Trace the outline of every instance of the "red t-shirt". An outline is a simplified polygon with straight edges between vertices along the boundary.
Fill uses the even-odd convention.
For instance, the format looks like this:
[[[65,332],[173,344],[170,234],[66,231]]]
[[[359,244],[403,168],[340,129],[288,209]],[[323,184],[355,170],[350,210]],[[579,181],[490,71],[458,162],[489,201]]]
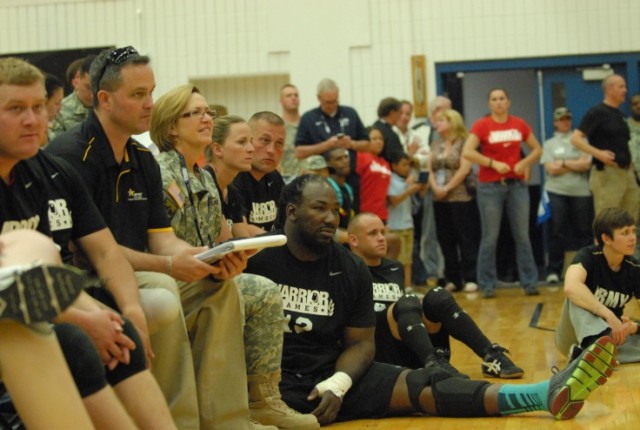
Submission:
[[[509,115],[506,122],[500,123],[493,120],[491,116],[483,117],[475,122],[470,132],[477,136],[480,141],[480,150],[482,154],[494,160],[506,163],[513,169],[516,163],[521,160],[521,142],[527,140],[531,132],[530,128],[524,120],[518,117]],[[491,168],[480,166],[479,171],[479,182],[495,182],[505,178],[513,178],[524,179],[524,175],[517,175],[515,172],[511,171],[503,175]]]
[[[391,179],[391,171],[389,163],[381,157],[374,155],[370,153],[358,152],[357,157],[356,172],[360,178],[360,212],[372,212],[386,222],[388,215],[386,198],[388,189]]]

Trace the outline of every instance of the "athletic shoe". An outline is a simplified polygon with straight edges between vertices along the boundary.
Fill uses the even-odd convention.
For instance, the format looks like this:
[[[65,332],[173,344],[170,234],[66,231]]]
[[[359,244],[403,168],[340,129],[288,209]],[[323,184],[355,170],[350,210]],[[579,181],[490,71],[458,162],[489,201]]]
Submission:
[[[452,282],[447,282],[444,288],[446,291],[451,292],[455,292],[457,289],[456,285]]]
[[[481,367],[482,372],[485,377],[508,379],[512,379],[521,378],[525,372],[517,366],[507,357],[505,353],[510,353],[507,349],[495,343],[487,348]]]
[[[3,267],[0,271],[0,319],[11,319],[27,325],[39,322],[49,321],[67,308],[73,302],[83,289],[84,283],[84,277],[71,269],[61,266],[51,266],[38,263],[30,265]]]
[[[495,289],[491,288],[492,289],[486,288],[488,289],[482,289],[481,292],[483,298],[495,298],[496,296],[496,294]]]
[[[553,273],[548,274],[546,278],[546,283],[552,284],[557,283],[560,281],[559,276],[555,273],[551,272]]]
[[[478,291],[479,288],[477,283],[473,282],[466,282],[463,289],[464,292],[474,292]]]
[[[526,287],[525,290],[525,295],[530,296],[535,296],[540,295],[540,292],[536,285],[531,285],[533,286]]]
[[[454,367],[450,363],[450,351],[445,348],[436,348],[433,354],[429,355],[426,362],[424,367],[438,367],[444,370],[452,376],[465,379],[469,379],[469,376],[460,372]]]
[[[617,364],[617,351],[612,339],[607,336],[603,336],[583,351],[579,358],[570,363],[564,370],[558,372],[551,377],[549,385],[548,404],[549,411],[556,419],[561,420],[573,418],[579,412],[588,396],[597,388],[605,383],[612,373],[614,368]]]

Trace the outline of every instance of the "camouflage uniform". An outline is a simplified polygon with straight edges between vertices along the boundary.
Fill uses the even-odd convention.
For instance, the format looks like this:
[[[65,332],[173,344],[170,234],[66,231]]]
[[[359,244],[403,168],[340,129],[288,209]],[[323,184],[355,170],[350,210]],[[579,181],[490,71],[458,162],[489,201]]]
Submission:
[[[68,130],[85,119],[90,108],[85,107],[77,96],[76,92],[74,91],[63,99],[61,103],[62,107],[60,112],[52,122],[52,125],[49,130],[49,142],[58,135]]]
[[[200,402],[200,415],[209,414],[211,422],[242,402],[245,408],[249,406],[252,419],[268,427],[272,425],[284,430],[314,430],[320,428],[316,418],[310,414],[302,415],[291,409],[281,400],[279,388],[284,329],[284,315],[280,293],[275,283],[264,277],[252,274],[242,274],[226,282],[206,301],[216,302],[217,296],[228,295],[232,288],[240,300],[241,310],[237,312],[231,307],[220,302],[201,309],[202,290],[207,290],[208,286],[195,283],[179,286],[187,326],[191,339],[196,370],[197,386],[200,395],[202,384],[208,384],[212,391],[224,390],[224,395],[215,396],[215,402]],[[197,208],[197,220],[195,220],[187,188],[182,178],[180,156],[176,151],[162,152],[157,158],[161,169],[166,208],[177,236],[194,245],[202,244],[194,227],[197,222],[203,241],[208,242],[215,241],[220,231],[222,216],[220,198],[212,176],[207,172],[197,168],[189,176],[192,197]],[[240,420],[225,420],[220,428],[244,428],[250,423],[243,412]],[[245,360],[238,359],[237,340],[243,345]],[[211,387],[209,376],[217,370],[215,384]],[[198,339],[203,340],[204,350],[196,346]],[[244,326],[243,334],[237,334],[236,329],[242,329],[242,322]],[[240,372],[238,361],[245,368]],[[241,321],[235,325],[239,314]],[[207,391],[199,399],[205,398]],[[201,424],[202,428],[211,428]],[[208,314],[201,316],[208,309]]]
[[[293,177],[299,174],[301,160],[298,160],[295,155],[295,144],[294,144],[298,128],[298,124],[285,122],[285,147],[281,162],[282,175],[285,176]]]
[[[266,278],[257,275],[243,274],[234,279],[243,298],[245,315],[244,340],[247,370],[249,375],[270,373],[279,370],[281,361],[284,323],[284,315],[279,290],[273,282]],[[194,212],[191,208],[191,202],[181,174],[180,156],[176,151],[162,152],[157,159],[161,169],[166,206],[176,235],[191,244],[198,246],[202,245],[195,228]],[[190,186],[197,209],[198,218],[197,222],[204,241],[215,241],[220,232],[221,220],[221,203],[213,177],[207,172],[198,168],[196,173],[190,173]],[[176,194],[176,185],[180,193]]]
[[[630,134],[631,138],[629,142],[629,148],[631,153],[633,166],[636,173],[636,177],[640,179],[640,123],[636,122],[631,118],[627,118],[627,122],[630,130]]]

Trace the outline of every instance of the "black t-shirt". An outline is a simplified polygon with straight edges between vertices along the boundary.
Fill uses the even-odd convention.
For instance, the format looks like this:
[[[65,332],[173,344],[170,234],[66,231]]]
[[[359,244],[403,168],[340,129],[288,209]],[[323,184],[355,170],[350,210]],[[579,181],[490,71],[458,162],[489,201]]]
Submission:
[[[105,133],[94,112],[90,111],[88,117],[78,126],[58,136],[48,145],[46,150],[62,157],[70,163],[82,177],[96,205],[119,244],[138,251],[146,251],[148,247],[148,233],[172,230],[164,205],[164,197],[160,169],[151,152],[132,139],[127,142],[124,160],[120,164],[116,161],[110,144]]]
[[[404,295],[404,273],[402,264],[397,261],[382,258],[381,264],[375,267],[369,266],[370,271],[373,282],[373,298],[377,321],[376,326],[376,352],[375,361],[388,363],[410,368],[419,368],[423,365],[415,354],[392,336],[389,327],[387,316],[388,307]]]
[[[619,167],[626,168],[631,164],[631,157],[628,143],[630,139],[630,133],[628,125],[623,114],[620,110],[607,105],[602,102],[588,111],[583,118],[578,128],[581,131],[587,136],[590,144],[598,149],[609,150],[615,153],[615,160]],[[603,163],[594,157],[593,162],[597,168],[602,169]]]
[[[60,246],[63,260],[67,263],[73,262],[68,246],[69,241],[78,239],[106,228],[106,224],[91,199],[80,177],[75,170],[64,161],[40,150],[35,156],[28,160],[19,163],[13,168],[11,184],[7,185],[0,180],[0,219],[3,233],[19,229],[33,229],[51,237]]]
[[[266,232],[272,229],[277,217],[277,207],[281,192],[284,186],[284,182],[279,172],[275,171],[264,175],[260,181],[256,181],[250,172],[242,172],[237,175],[232,184],[236,186],[241,198],[243,214],[246,218],[248,223],[263,228]]]
[[[368,269],[361,260],[338,244],[331,243],[328,253],[319,260],[310,262],[300,261],[291,254],[287,246],[265,249],[250,259],[247,272],[262,275],[276,282],[281,292],[287,327],[285,331],[282,366],[282,370],[305,375],[313,375],[333,373],[337,359],[343,350],[342,337],[346,327],[362,328],[375,326],[375,317],[373,309],[372,282]]]
[[[243,216],[242,197],[236,187],[232,183],[227,186],[227,196],[225,200],[223,197],[223,193],[219,185],[214,170],[208,165],[203,168],[212,175],[221,200],[221,211],[225,218],[230,229],[231,229],[234,223],[243,223]]]
[[[573,264],[581,264],[588,274],[585,283],[597,299],[618,316],[622,316],[625,304],[634,296],[640,298],[640,262],[632,257],[625,257],[618,272],[611,270],[600,246],[593,245],[580,249],[573,260]]]

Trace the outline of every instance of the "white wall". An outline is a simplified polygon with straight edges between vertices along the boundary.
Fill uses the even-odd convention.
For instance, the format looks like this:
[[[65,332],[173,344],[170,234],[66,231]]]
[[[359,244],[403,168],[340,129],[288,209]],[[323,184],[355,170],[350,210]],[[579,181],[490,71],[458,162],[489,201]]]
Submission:
[[[378,101],[389,94],[403,99],[411,96],[410,55],[421,54],[427,55],[428,100],[435,96],[434,63],[457,61],[615,52],[640,51],[640,0],[628,0],[290,0],[60,0],[54,3],[49,0],[0,0],[0,54],[111,45],[121,46],[131,44],[152,57],[158,85],[157,95],[190,79],[231,78],[239,74],[245,82],[268,82],[267,92],[244,105],[246,109],[253,109],[264,100],[265,108],[273,109],[276,93],[272,76],[286,75],[300,88],[303,110],[315,106],[315,86],[324,77],[333,77],[341,87],[341,102],[356,107],[367,125],[374,120]],[[208,93],[216,102],[233,106],[242,104],[233,90],[225,91],[228,102]],[[237,111],[244,116],[252,113]]]

